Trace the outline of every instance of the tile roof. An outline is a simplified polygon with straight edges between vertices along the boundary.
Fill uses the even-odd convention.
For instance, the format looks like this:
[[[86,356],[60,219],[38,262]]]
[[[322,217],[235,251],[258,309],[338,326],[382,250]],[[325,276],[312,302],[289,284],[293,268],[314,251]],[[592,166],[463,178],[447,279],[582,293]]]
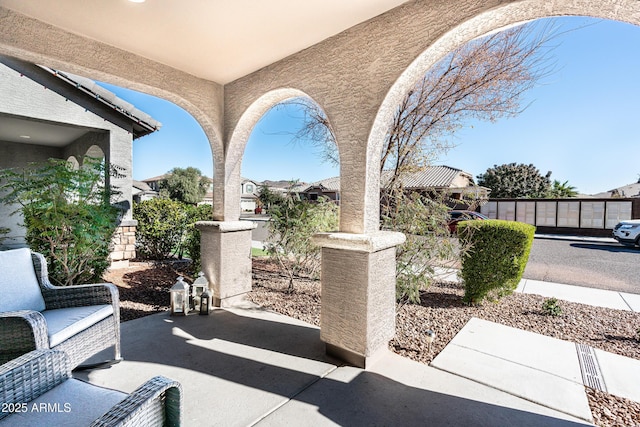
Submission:
[[[458,169],[447,166],[433,166],[428,167],[423,170],[404,174],[401,179],[404,188],[409,189],[434,188],[450,188],[456,178],[461,174],[466,175],[472,183],[474,178],[468,173]],[[381,177],[381,182],[385,183],[392,178],[392,171],[383,171]]]
[[[472,184],[473,180],[472,175],[459,169],[441,165],[428,167],[421,171],[403,174],[402,181],[404,188],[409,189],[434,188],[451,188],[454,180],[460,175],[467,177]],[[307,185],[303,192],[315,187],[321,187],[328,191],[340,191],[340,177],[333,177]],[[381,175],[381,183],[384,183],[391,179],[392,171],[383,171]]]
[[[323,180],[307,185],[302,191],[306,191],[311,188],[320,187],[324,189],[324,191],[340,191],[340,176],[334,177]]]

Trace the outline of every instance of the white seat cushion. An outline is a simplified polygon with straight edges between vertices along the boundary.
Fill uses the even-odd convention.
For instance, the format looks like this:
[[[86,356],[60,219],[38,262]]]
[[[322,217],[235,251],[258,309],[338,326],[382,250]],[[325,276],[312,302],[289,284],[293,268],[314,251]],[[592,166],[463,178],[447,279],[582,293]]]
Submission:
[[[22,248],[5,251],[0,251],[0,312],[4,312],[22,310],[28,310],[41,311],[45,310],[45,304],[36,275],[32,261],[30,248]]]
[[[117,391],[92,385],[81,380],[69,379],[36,399],[26,404],[26,412],[14,413],[0,421],[0,426],[5,427],[11,426],[22,427],[63,426],[67,427],[76,426],[85,427],[110,410],[113,406],[126,398],[127,394]]]
[[[53,348],[62,342],[97,323],[113,314],[113,305],[98,305],[92,306],[75,307],[43,311],[42,313],[46,320],[47,324],[50,348]]]

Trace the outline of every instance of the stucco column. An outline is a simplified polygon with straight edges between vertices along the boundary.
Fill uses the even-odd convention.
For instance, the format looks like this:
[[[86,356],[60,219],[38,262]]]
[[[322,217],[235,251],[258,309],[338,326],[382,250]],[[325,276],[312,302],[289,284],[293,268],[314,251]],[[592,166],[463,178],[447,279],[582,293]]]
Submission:
[[[321,312],[321,338],[326,344],[326,351],[330,355],[346,361],[356,366],[366,368],[386,347],[395,334],[395,318],[396,246],[404,242],[406,237],[401,233],[379,231],[368,234],[332,233],[317,234],[313,238],[313,242],[322,247],[321,294],[322,305]]]
[[[212,305],[219,307],[228,307],[241,300],[243,295],[252,289],[251,274],[252,267],[251,258],[251,232],[257,225],[250,221],[201,221],[196,223],[196,227],[201,231],[201,257],[202,269],[209,283],[209,288],[212,293],[213,300]]]

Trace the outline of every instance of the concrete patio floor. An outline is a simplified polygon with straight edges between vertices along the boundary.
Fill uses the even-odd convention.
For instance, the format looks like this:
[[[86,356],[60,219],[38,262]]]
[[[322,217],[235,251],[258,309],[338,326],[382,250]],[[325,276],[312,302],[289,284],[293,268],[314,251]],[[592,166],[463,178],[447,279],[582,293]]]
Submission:
[[[209,316],[170,317],[166,312],[122,323],[122,349],[124,361],[109,368],[75,372],[75,376],[106,387],[131,392],[151,376],[162,375],[178,380],[184,388],[184,426],[307,425],[387,425],[562,426],[589,425],[586,421],[528,400],[455,374],[409,360],[389,352],[366,371],[326,358],[318,327],[248,305],[242,308],[218,309]],[[93,359],[108,359],[108,352]]]

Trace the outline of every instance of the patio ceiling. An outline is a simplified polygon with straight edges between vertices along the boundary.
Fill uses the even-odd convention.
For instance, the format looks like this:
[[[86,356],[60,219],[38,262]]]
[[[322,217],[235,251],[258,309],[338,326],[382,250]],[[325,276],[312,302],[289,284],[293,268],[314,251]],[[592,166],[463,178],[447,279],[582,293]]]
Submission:
[[[18,143],[44,145],[58,147],[62,147],[67,145],[81,136],[90,131],[90,129],[56,123],[41,121],[29,118],[12,116],[0,113],[0,141],[5,141]]]
[[[407,0],[184,0],[179,1],[161,0],[147,0],[143,3],[136,3],[126,0],[60,0],[52,1],[32,0],[0,0],[0,5],[74,33],[126,50],[205,79],[225,84],[308,47],[406,2]]]

